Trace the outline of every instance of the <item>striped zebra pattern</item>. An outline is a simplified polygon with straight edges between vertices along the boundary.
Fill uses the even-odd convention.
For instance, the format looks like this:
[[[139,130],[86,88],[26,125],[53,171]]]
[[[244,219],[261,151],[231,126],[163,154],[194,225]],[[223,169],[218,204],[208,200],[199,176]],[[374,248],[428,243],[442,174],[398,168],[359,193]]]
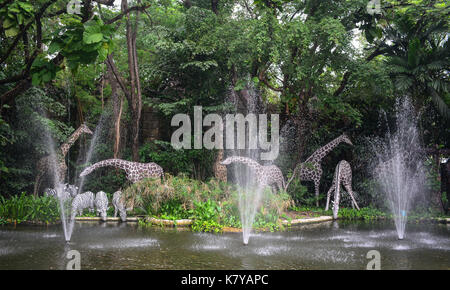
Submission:
[[[125,222],[126,220],[127,215],[125,207],[121,199],[122,192],[120,191],[116,191],[113,195],[112,203],[114,207],[115,211],[114,212],[114,217],[118,216],[117,215],[118,210],[119,212],[119,214],[122,221]]]
[[[92,212],[94,209],[94,193],[93,193],[89,191],[84,193],[76,195],[72,202],[72,219],[74,219],[77,214],[81,216],[84,210],[84,209],[88,208]]]
[[[55,189],[51,188],[46,188],[44,191],[44,195],[47,197],[57,197],[57,191]]]
[[[62,199],[63,202],[71,198],[72,197],[70,193],[65,190],[63,190],[58,196],[58,193],[56,189],[52,188],[46,188],[44,191],[44,195],[48,197],[50,197]]]
[[[78,193],[78,187],[74,185],[71,185],[67,183],[65,183],[64,186],[64,191],[69,193],[71,197],[75,197]]]
[[[99,213],[103,221],[106,221],[108,205],[108,199],[106,193],[102,191],[101,191],[97,193],[95,197],[95,205],[97,212],[98,215]]]

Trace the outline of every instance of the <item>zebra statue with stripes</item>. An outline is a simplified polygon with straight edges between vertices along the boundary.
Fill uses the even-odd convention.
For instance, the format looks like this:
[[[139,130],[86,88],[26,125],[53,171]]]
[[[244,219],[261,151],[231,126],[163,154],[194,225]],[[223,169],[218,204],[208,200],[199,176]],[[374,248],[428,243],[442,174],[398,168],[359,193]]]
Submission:
[[[118,210],[119,212],[119,214],[122,221],[125,222],[127,217],[126,209],[121,199],[122,195],[122,192],[120,191],[116,191],[113,195],[112,203],[114,207],[115,211],[114,212],[114,217],[118,216],[117,215]]]
[[[76,195],[73,199],[72,202],[72,211],[71,216],[72,220],[74,219],[77,214],[82,216],[84,209],[89,208],[89,211],[92,212],[94,211],[94,193],[93,193],[89,191],[84,193]]]
[[[68,192],[69,193],[71,197],[75,197],[78,193],[78,188],[77,186],[66,183],[64,185],[64,192]]]
[[[103,221],[106,221],[107,217],[108,201],[108,199],[106,193],[102,191],[101,191],[97,193],[95,197],[95,205],[97,212],[98,215],[99,213]]]
[[[72,188],[68,189],[70,190],[68,191],[66,186],[64,186],[63,190],[59,193],[58,194],[58,190],[53,188],[46,188],[44,191],[44,195],[47,197],[51,197],[59,199],[63,201],[64,202],[72,198],[73,196],[71,192]]]

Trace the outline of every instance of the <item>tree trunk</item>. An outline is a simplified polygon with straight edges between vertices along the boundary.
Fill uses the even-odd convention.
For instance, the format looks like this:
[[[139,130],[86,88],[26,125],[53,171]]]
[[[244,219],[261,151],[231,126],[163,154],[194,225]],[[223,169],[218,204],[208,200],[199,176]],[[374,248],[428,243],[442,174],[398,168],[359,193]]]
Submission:
[[[132,146],[132,157],[134,161],[139,161],[139,135],[141,111],[142,107],[141,90],[139,78],[136,44],[136,40],[138,27],[139,11],[136,15],[136,23],[134,29],[133,29],[128,12],[126,16],[126,33],[128,56],[128,60],[130,79],[130,93],[128,99],[129,106],[131,111],[131,118],[132,128],[131,132]],[[126,0],[122,0],[121,10],[124,12],[128,10],[128,5]],[[140,1],[138,1],[139,5]]]

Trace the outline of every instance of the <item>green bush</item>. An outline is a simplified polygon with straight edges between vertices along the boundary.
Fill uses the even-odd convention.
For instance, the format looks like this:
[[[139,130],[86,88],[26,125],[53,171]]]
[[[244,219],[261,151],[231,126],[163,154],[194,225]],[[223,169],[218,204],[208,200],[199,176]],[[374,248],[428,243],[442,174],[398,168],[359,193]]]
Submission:
[[[386,213],[383,212],[377,209],[370,207],[364,207],[366,208],[361,208],[360,210],[349,208],[340,208],[339,211],[338,216],[340,219],[355,220],[361,220],[370,221],[378,219],[387,217]]]
[[[134,208],[135,213],[139,211],[147,215],[170,220],[189,218],[195,220],[191,228],[195,231],[205,231],[220,232],[223,226],[241,227],[239,212],[239,195],[238,190],[235,186],[212,179],[207,182],[203,182],[189,178],[184,175],[174,176],[166,174],[164,182],[157,179],[146,179],[131,186],[124,191],[125,200],[128,208]],[[261,207],[255,220],[255,227],[274,229],[278,227],[277,222],[279,217],[293,204],[289,195],[284,192],[273,194],[269,189],[262,192]]]
[[[9,220],[12,222],[19,223],[27,221],[50,223],[59,219],[59,212],[56,198],[43,196],[39,197],[31,196],[24,193],[20,195],[16,195],[6,200],[3,196],[0,196],[0,218],[4,220]]]

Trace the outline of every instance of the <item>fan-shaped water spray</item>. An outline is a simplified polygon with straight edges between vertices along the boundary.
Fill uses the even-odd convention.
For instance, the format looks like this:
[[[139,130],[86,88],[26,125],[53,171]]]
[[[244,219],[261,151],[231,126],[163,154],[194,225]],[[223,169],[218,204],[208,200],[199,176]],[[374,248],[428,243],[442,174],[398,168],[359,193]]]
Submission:
[[[415,199],[424,189],[425,177],[423,166],[423,161],[422,150],[419,139],[420,138],[417,126],[417,116],[409,98],[397,99],[396,105],[395,130],[391,132],[389,126],[385,137],[373,140],[372,144],[376,155],[376,165],[374,171],[375,176],[378,180],[382,190],[386,195],[388,203],[393,215],[399,240],[404,238],[408,212]]]

